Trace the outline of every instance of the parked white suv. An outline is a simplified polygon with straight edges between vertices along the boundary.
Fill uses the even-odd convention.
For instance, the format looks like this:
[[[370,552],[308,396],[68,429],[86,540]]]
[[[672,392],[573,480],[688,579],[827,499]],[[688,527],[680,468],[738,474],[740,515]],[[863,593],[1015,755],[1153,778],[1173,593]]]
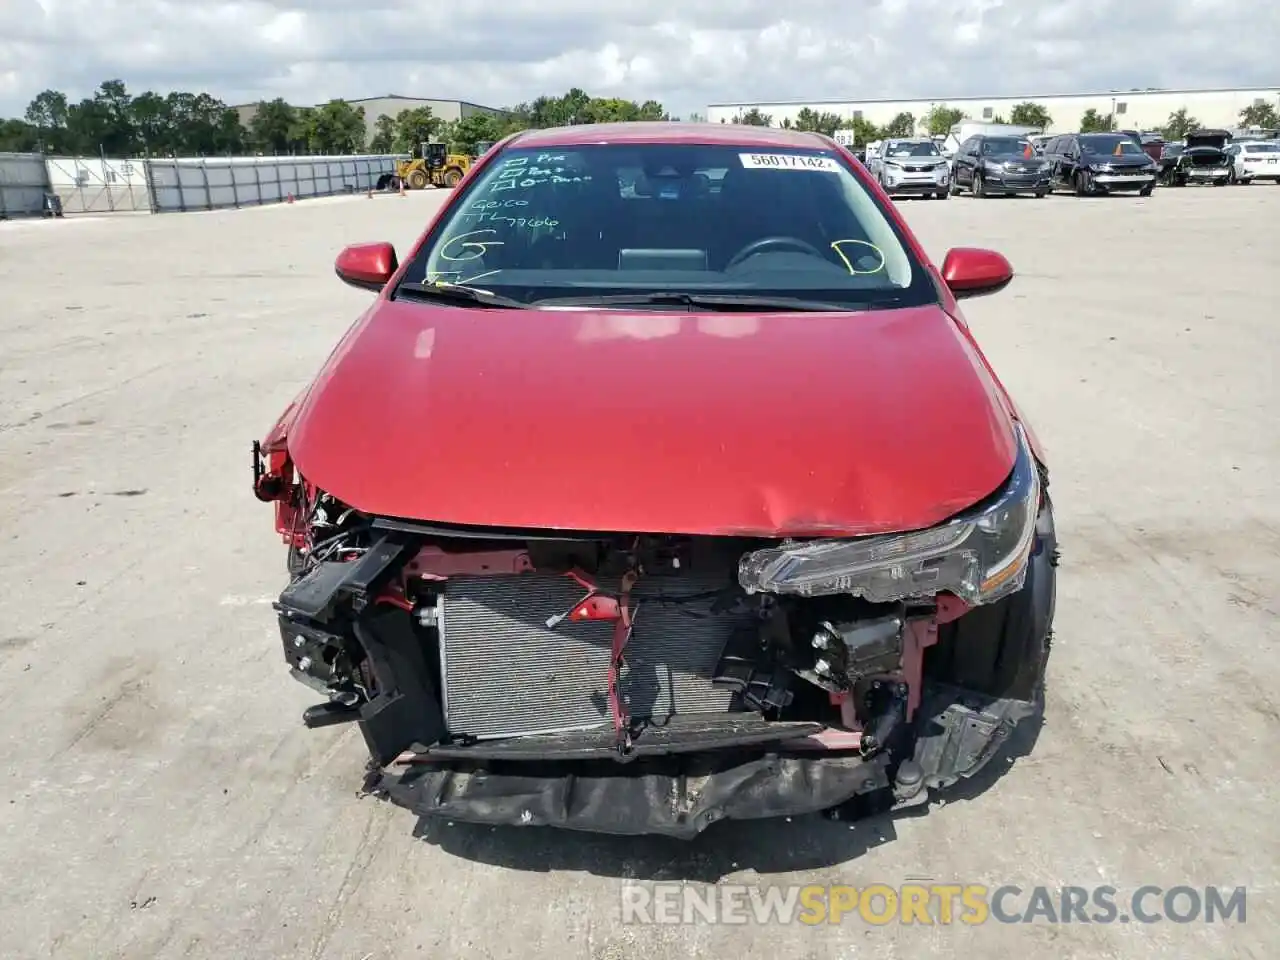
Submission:
[[[1230,171],[1231,183],[1247,184],[1257,180],[1269,180],[1280,185],[1280,139],[1266,141],[1248,141],[1233,143],[1226,149],[1231,164]]]

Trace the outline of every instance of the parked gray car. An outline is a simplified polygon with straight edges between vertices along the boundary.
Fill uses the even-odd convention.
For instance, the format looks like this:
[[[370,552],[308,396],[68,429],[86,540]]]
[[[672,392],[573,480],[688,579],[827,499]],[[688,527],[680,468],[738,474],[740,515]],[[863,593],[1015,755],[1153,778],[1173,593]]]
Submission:
[[[884,141],[871,165],[870,169],[888,194],[910,194],[947,199],[950,175],[949,164],[935,142],[928,138],[892,138]]]

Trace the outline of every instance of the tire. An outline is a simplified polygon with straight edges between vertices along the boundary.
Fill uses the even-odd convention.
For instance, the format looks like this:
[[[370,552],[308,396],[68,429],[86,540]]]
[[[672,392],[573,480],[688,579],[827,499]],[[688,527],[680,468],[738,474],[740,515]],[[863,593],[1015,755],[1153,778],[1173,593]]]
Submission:
[[[1075,191],[1077,196],[1082,197],[1087,197],[1092,195],[1093,189],[1090,176],[1087,172],[1078,170],[1074,175]]]
[[[450,167],[444,171],[443,178],[444,186],[451,189],[456,187],[461,181],[464,175],[462,170],[457,167]]]
[[[1221,178],[1213,180],[1213,187],[1219,187],[1225,186],[1229,183],[1229,178]]]
[[[1058,544],[1051,503],[1046,489],[1037,525],[1037,532],[1024,586],[1016,593],[993,604],[975,607],[957,620],[939,626],[937,646],[926,653],[925,677],[990,696],[1038,702],[1043,698],[1044,677],[1050,651],[1056,599],[1056,576],[1058,561]]]
[[[971,188],[974,198],[979,199],[983,199],[987,198],[984,177],[980,171],[975,170],[973,174],[972,186]]]
[[[1151,196],[1154,189],[1154,184],[1141,188],[1137,194],[1142,197],[1147,197]]]
[[[1046,190],[1038,190],[1034,192],[1037,199],[1042,199],[1046,197],[1049,191]]]
[[[955,172],[953,171],[949,182],[948,191],[948,195],[953,196],[959,195],[961,191],[961,188],[955,176]]]
[[[428,185],[429,179],[427,174],[424,170],[418,169],[411,171],[407,179],[407,186],[412,189],[424,189]]]
[[[941,191],[935,194],[934,195],[934,199],[945,200],[949,199],[950,195],[949,189],[948,191]]]

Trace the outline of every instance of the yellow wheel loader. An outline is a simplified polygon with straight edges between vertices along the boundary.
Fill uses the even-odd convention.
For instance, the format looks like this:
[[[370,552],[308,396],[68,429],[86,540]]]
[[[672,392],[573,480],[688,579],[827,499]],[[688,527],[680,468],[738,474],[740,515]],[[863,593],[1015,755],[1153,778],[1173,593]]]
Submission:
[[[430,185],[452,189],[461,181],[471,166],[472,158],[464,155],[448,153],[446,144],[423,142],[408,160],[397,161],[395,175],[397,179],[411,189],[422,189]]]

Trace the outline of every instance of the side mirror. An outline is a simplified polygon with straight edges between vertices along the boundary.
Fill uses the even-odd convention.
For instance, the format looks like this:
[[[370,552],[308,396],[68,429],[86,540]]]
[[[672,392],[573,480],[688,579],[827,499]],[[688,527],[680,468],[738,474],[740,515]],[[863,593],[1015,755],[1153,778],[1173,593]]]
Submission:
[[[382,289],[398,269],[398,260],[393,244],[383,242],[354,245],[346,248],[336,258],[334,267],[336,275],[344,282],[352,286],[377,292]]]
[[[941,270],[944,281],[957,299],[994,294],[1005,288],[1013,279],[1013,268],[1004,256],[994,251],[977,248],[954,248],[947,253]]]

